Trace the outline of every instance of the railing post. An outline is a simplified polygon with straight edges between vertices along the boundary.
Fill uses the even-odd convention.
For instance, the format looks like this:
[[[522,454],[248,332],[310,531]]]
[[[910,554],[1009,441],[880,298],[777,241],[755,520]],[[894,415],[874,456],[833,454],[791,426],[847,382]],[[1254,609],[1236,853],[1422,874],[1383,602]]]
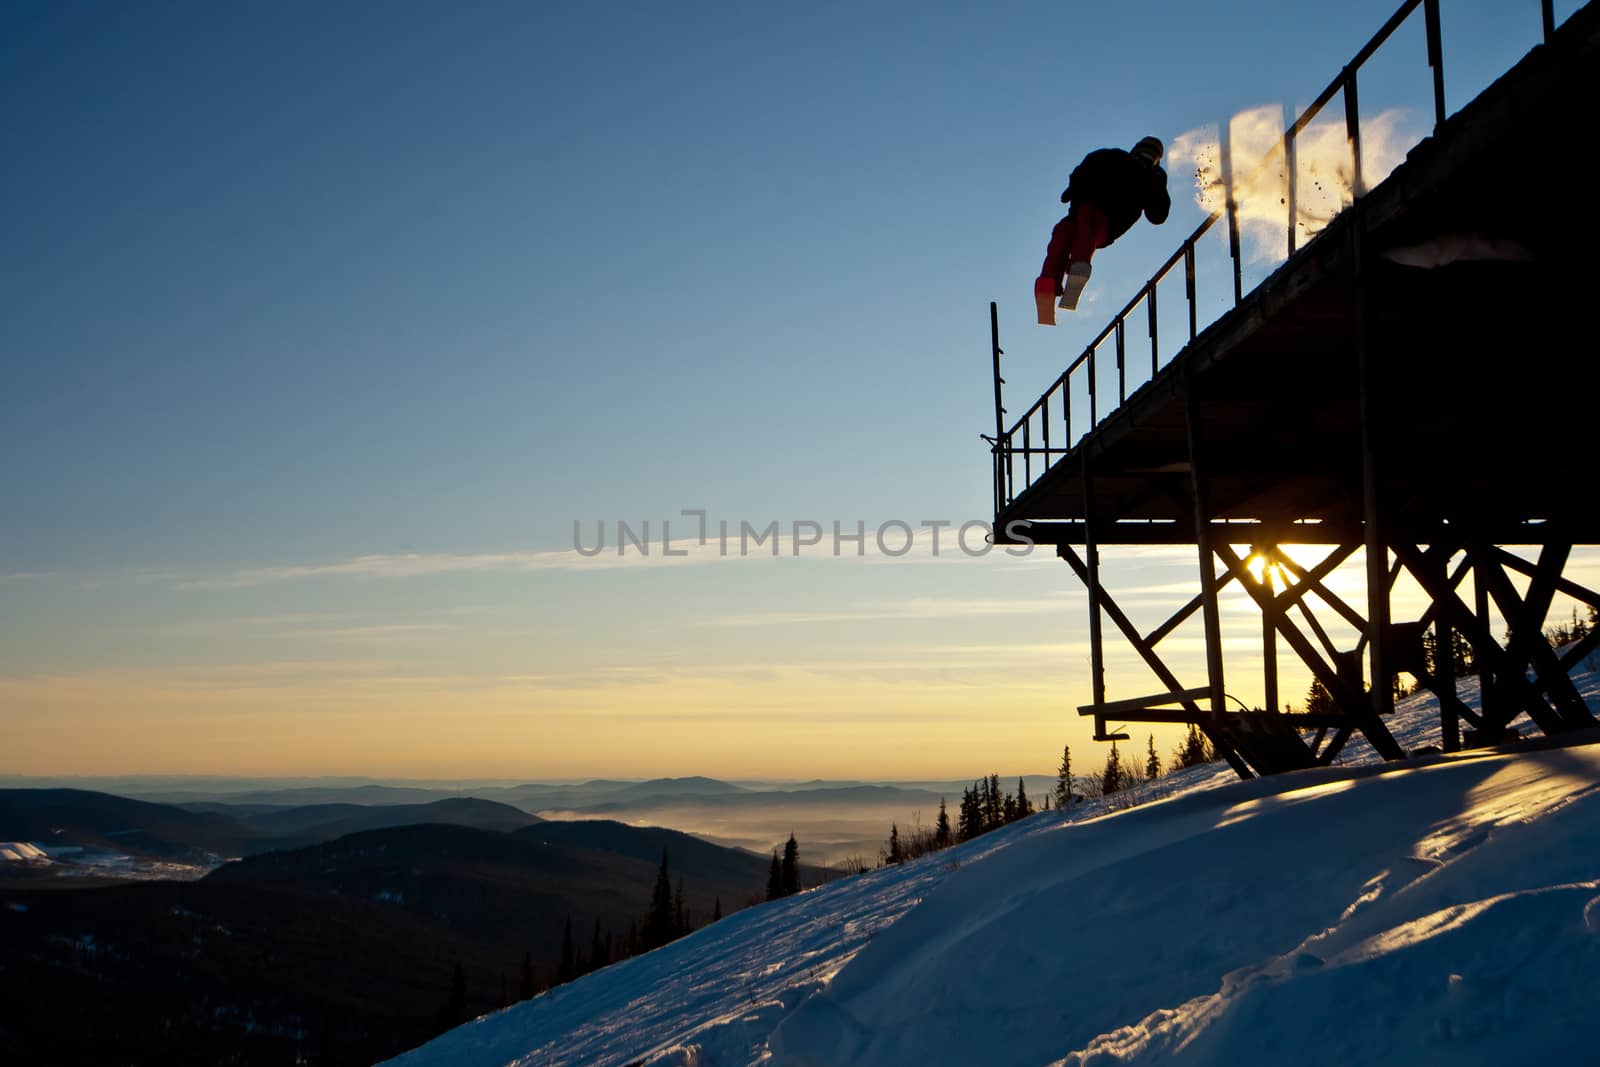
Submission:
[[[1185,246],[1185,271],[1186,293],[1188,309],[1189,338],[1191,342],[1195,340],[1197,333],[1196,278],[1195,247],[1192,241]]]
[[[1031,469],[1031,416],[1024,419],[1022,427],[1023,431],[1024,471],[1025,491],[1032,486]]]
[[[1090,409],[1090,420],[1089,429],[1091,433],[1098,424],[1097,389],[1096,349],[1092,347],[1087,350],[1086,362],[1088,377],[1088,390]]]
[[[1126,401],[1125,343],[1124,338],[1124,320],[1120,318],[1116,320],[1115,338],[1116,358],[1118,377],[1118,386],[1119,404]]]
[[[991,300],[990,309],[994,396],[996,427],[995,446],[995,482],[996,516],[1003,508],[1002,500],[1007,494],[1007,482],[1005,466],[1009,464],[1009,440],[1006,436],[1004,425],[1003,388],[1004,381],[1000,371],[1000,358],[1003,353],[999,343],[997,303]]]
[[[1297,165],[1295,151],[1295,137],[1292,124],[1290,128],[1285,134],[1284,143],[1286,176],[1287,236],[1287,248],[1289,258],[1295,254],[1297,246]]]
[[[1555,27],[1553,0],[1541,0],[1543,31],[1543,41],[1548,44],[1554,35]]]
[[[1152,283],[1147,288],[1147,299],[1148,327],[1151,345],[1151,355],[1152,379],[1156,374],[1159,366],[1158,345],[1158,327],[1157,294],[1156,285]]]
[[[1343,80],[1343,92],[1345,107],[1345,120],[1347,136],[1352,153],[1352,199],[1358,198],[1365,194],[1362,166],[1357,75],[1355,68],[1346,68]]]
[[[1069,449],[1073,444],[1071,413],[1070,370],[1063,373],[1058,381],[1062,384],[1063,396],[1064,439],[1066,445]]]
[[[1044,460],[1043,464],[1044,470],[1048,470],[1051,464],[1050,442],[1049,391],[1047,391],[1041,399],[1041,418],[1044,453]]]
[[[1432,71],[1436,122],[1435,131],[1442,125],[1446,118],[1440,16],[1438,0],[1424,0],[1424,4],[1428,63]]]
[[[1224,121],[1221,127],[1221,135],[1219,139],[1220,158],[1225,197],[1225,211],[1230,255],[1232,262],[1234,297],[1236,305],[1242,301],[1242,283],[1238,221],[1234,193],[1231,153],[1231,130],[1229,122]]]

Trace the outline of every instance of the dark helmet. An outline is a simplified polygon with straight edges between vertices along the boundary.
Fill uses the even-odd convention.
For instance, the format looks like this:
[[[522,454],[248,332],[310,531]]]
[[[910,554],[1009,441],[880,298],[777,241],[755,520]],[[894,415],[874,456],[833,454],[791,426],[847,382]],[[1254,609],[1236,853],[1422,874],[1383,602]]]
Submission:
[[[1159,164],[1164,154],[1164,147],[1160,140],[1152,136],[1145,136],[1131,149],[1131,154],[1153,166]]]

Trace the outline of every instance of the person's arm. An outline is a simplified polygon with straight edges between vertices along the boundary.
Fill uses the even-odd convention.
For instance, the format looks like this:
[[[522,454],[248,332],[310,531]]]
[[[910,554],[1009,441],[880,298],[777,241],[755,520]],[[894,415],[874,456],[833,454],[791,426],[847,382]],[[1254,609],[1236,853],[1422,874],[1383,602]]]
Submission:
[[[1170,212],[1171,202],[1167,187],[1167,174],[1159,167],[1155,167],[1150,179],[1144,207],[1144,214],[1151,223],[1159,225],[1165,222]]]

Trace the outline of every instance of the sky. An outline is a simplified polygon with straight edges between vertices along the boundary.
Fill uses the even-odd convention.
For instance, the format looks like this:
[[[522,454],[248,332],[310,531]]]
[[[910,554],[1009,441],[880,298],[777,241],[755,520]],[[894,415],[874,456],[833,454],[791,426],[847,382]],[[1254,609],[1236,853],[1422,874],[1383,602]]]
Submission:
[[[1232,116],[1306,104],[1385,20],[1394,0],[1303,6],[1172,2],[1100,5],[585,3],[0,4],[0,692],[0,774],[360,774],[418,778],[715,775],[894,778],[1050,771],[1063,743],[1087,743],[1087,643],[1083,592],[1054,557],[950,552],[953,528],[989,517],[992,399],[987,303],[998,302],[1011,410],[1020,412],[1205,216],[1192,159],[1172,161],[1173,216],[1102,251],[1080,312],[1055,332],[1032,325],[1029,295],[1068,173],[1085,151],[1150,135],[1193,146]],[[1443,0],[1447,90],[1455,108],[1538,41],[1536,0]],[[1362,109],[1395,162],[1427,130],[1428,77],[1416,18],[1363,74]],[[1108,557],[1113,585],[1155,621],[1190,593],[1192,553],[1148,550]],[[779,557],[716,553],[718,521],[783,530]],[[652,554],[615,554],[617,520],[651,531]],[[1154,691],[1133,665],[1114,660],[1112,697]],[[872,535],[886,521],[911,528],[911,550],[889,556]],[[832,523],[847,533],[866,527],[866,555],[832,554]],[[608,528],[608,552],[576,553],[574,525]],[[825,540],[794,555],[795,522],[816,522]],[[1250,247],[1253,278],[1273,266],[1266,239]],[[936,556],[925,520],[952,523]],[[662,555],[663,519],[676,543],[688,556]],[[1194,671],[1193,639],[1173,659]]]

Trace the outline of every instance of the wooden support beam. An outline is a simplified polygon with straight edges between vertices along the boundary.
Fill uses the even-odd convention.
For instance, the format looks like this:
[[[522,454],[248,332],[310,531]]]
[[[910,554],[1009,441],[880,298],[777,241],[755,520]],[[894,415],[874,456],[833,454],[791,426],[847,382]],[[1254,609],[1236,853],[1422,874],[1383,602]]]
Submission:
[[[1526,576],[1532,577],[1537,571],[1536,564],[1531,563],[1499,546],[1489,545],[1480,549],[1490,558],[1499,563],[1504,567],[1518,571]],[[1562,575],[1558,575],[1555,581],[1555,590],[1593,607],[1600,608],[1600,594]]]
[[[1152,642],[1147,642],[1115,601],[1101,588],[1100,601],[1106,615],[1119,630],[1161,682],[1174,692],[1185,691],[1176,676],[1156,652]],[[1209,717],[1201,715],[1198,703],[1187,705],[1216,751],[1222,755],[1241,778],[1249,779],[1255,776],[1238,754],[1222,732],[1209,724]],[[1069,545],[1059,545],[1058,554],[1073,570],[1079,580],[1088,585],[1091,579],[1086,564]]]
[[[1203,595],[1196,595],[1160,626],[1144,638],[1152,646],[1158,643],[1189,618],[1202,606],[1204,599]],[[1231,572],[1224,571],[1222,574],[1214,577],[1215,586],[1219,590],[1233,579]]]
[[[1078,711],[1080,715],[1099,714],[1107,716],[1116,716],[1126,712],[1151,709],[1170,704],[1180,704],[1186,707],[1195,707],[1197,701],[1210,697],[1209,686],[1191,689],[1079,706]]]
[[[1423,554],[1414,546],[1399,542],[1390,547],[1404,560],[1414,576],[1455,627],[1464,633],[1472,644],[1481,669],[1486,667],[1492,671],[1492,681],[1483,691],[1485,729],[1492,732],[1505,726],[1510,718],[1499,705],[1509,698],[1513,706],[1527,711],[1530,717],[1546,733],[1558,733],[1564,728],[1561,717],[1524,678],[1523,668],[1526,662],[1519,663],[1494,640],[1485,623],[1461,601],[1456,592],[1436,580],[1425,564]],[[1469,554],[1474,555],[1474,572],[1485,599],[1488,595],[1489,573],[1496,569],[1494,564],[1469,548]]]
[[[1201,460],[1200,415],[1195,395],[1191,365],[1185,362],[1181,385],[1184,408],[1186,441],[1189,455],[1191,490],[1201,582],[1202,610],[1206,639],[1207,676],[1211,693],[1211,711],[1219,723],[1225,711],[1225,686],[1220,615],[1212,555],[1211,518],[1208,507],[1206,472]]]
[[[1371,713],[1363,700],[1352,699],[1360,695],[1347,692],[1335,669],[1323,661],[1315,649],[1290,619],[1280,616],[1280,631],[1285,640],[1317,678],[1337,699],[1342,693],[1341,706],[1363,708],[1362,714],[1353,718],[1376,750],[1384,759],[1402,759],[1405,754],[1381,720]],[[1271,600],[1271,596],[1250,574],[1243,560],[1228,546],[1213,546],[1216,552],[1259,606],[1264,608]]]
[[[1564,729],[1586,728],[1599,725],[1544,636],[1543,629],[1556,588],[1556,582],[1570,553],[1571,545],[1556,543],[1543,546],[1525,598],[1518,598],[1514,587],[1502,568],[1495,566],[1486,567],[1486,581],[1489,593],[1510,623],[1511,639],[1507,651],[1511,661],[1519,670],[1524,663],[1531,664],[1544,691],[1549,694]]]

